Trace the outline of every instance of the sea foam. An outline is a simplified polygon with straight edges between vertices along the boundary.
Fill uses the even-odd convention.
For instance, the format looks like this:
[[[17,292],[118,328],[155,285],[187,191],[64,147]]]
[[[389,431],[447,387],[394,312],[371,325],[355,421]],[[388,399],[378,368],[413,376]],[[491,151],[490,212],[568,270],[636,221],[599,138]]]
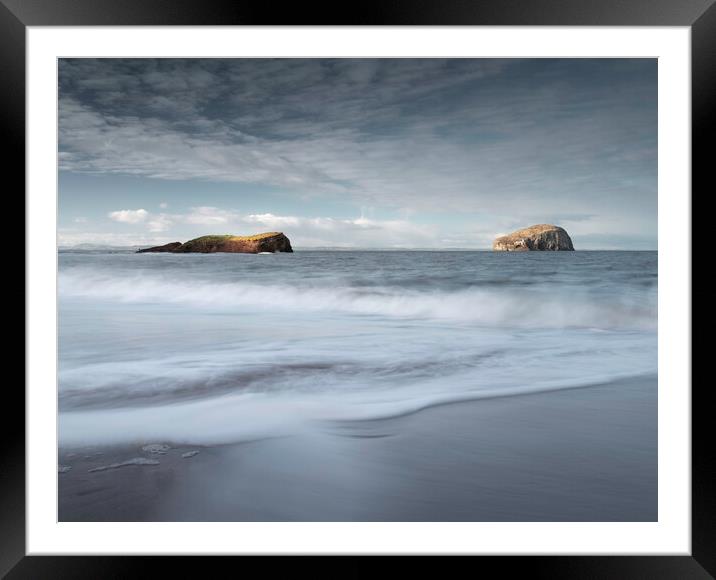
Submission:
[[[558,328],[571,327],[656,329],[656,305],[655,294],[646,300],[598,299],[574,288],[564,291],[554,288],[517,289],[508,287],[439,291],[435,290],[419,291],[402,288],[398,286],[365,288],[326,284],[320,286],[273,284],[254,284],[247,282],[217,282],[198,280],[185,281],[150,275],[117,278],[107,274],[79,270],[63,273],[59,277],[59,298],[93,299],[123,303],[179,305],[203,309],[237,310],[242,308],[291,311],[332,312],[362,315],[431,319],[491,326],[540,327]]]

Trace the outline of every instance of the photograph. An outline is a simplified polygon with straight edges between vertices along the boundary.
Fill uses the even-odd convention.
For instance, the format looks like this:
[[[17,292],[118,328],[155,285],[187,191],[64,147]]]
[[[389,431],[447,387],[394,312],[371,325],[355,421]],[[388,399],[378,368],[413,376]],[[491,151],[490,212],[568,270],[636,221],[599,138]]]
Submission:
[[[57,495],[58,522],[658,522],[658,511],[658,187],[658,58],[57,58]]]
[[[472,555],[482,574],[555,580],[590,579],[706,580],[716,577],[713,451],[709,443],[713,394],[707,383],[693,379],[693,247],[693,206],[710,168],[716,61],[716,0],[664,0],[481,2],[363,3],[351,11],[230,1],[0,0],[0,59],[8,201],[23,197],[25,232],[20,273],[25,296],[24,389],[7,388],[7,409],[18,410],[4,439],[0,501],[0,578],[141,578],[173,573],[203,577],[243,558],[321,577],[322,563],[332,577],[370,573],[376,556],[420,557],[421,569],[437,555],[438,574],[451,576]]]

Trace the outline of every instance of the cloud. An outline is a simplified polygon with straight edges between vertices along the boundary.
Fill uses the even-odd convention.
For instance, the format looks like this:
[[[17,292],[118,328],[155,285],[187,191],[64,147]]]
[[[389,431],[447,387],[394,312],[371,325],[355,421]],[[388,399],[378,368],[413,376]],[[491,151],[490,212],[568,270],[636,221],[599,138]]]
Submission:
[[[236,215],[234,221],[237,227],[253,227],[260,226],[266,229],[283,231],[289,235],[293,243],[298,246],[373,247],[425,247],[435,243],[438,235],[437,228],[430,225],[418,225],[407,220],[376,220],[363,217],[352,219],[340,219],[319,216],[313,217],[281,216],[268,213],[262,214]]]
[[[387,247],[425,247],[436,243],[439,237],[438,229],[430,225],[419,225],[407,220],[387,220],[369,219],[363,216],[352,219],[339,219],[325,216],[305,217],[267,213],[261,214],[243,214],[237,211],[208,206],[191,207],[187,213],[164,213],[154,214],[141,210],[124,210],[108,214],[112,219],[126,223],[141,224],[150,235],[172,231],[180,225],[187,238],[210,233],[233,233],[239,235],[255,234],[264,231],[284,231],[297,246]],[[160,238],[147,237],[141,238],[136,235],[134,239],[153,241]],[[143,212],[140,220],[137,216],[138,212]]]
[[[525,61],[505,59],[284,59],[184,60],[120,59],[89,61],[63,59],[61,65],[60,134],[61,168],[65,171],[126,174],[166,180],[201,180],[269,184],[315,194],[351,196],[361,203],[431,207],[436,195],[452,206],[509,205],[538,192],[569,201],[575,192],[623,190],[626,175],[639,175],[640,187],[655,189],[656,129],[655,77],[644,76],[646,63],[594,60],[579,64],[550,59],[519,73]],[[600,84],[583,80],[585,73],[611,81]],[[575,203],[570,213],[584,213]]]
[[[86,217],[80,216],[76,217],[73,220],[74,223],[85,223],[88,221]]]
[[[150,232],[162,232],[166,231],[170,229],[174,223],[173,217],[165,214],[161,214],[153,217],[147,222],[147,226]]]
[[[293,227],[298,226],[301,221],[299,218],[291,216],[279,216],[269,213],[265,213],[263,214],[251,214],[246,216],[241,220],[246,223],[253,224],[257,224],[271,228],[278,229],[285,227]]]
[[[127,232],[123,233],[100,231],[89,231],[79,232],[65,228],[58,228],[58,246],[69,247],[83,243],[123,246],[150,246],[164,244],[175,240],[142,232]]]
[[[541,220],[519,223],[499,218],[489,219],[482,225],[466,220],[461,224],[416,223],[408,217],[400,219],[378,219],[366,217],[364,212],[356,218],[336,218],[328,216],[302,216],[267,213],[245,213],[232,209],[224,209],[211,206],[196,206],[183,213],[146,213],[143,220],[135,222],[135,233],[91,233],[79,232],[74,228],[62,228],[60,238],[62,245],[87,242],[123,245],[142,244],[158,245],[170,241],[184,241],[201,235],[221,233],[247,235],[270,231],[283,231],[297,248],[318,247],[365,248],[461,248],[490,249],[494,238]],[[654,246],[648,218],[636,233],[623,234],[628,228],[628,222],[616,214],[611,220],[608,227],[599,227],[586,215],[578,214],[572,215],[564,214],[558,223],[567,224],[570,235],[579,249],[607,249],[625,247],[633,249],[650,249]],[[140,210],[121,210],[126,213]],[[171,231],[171,240],[166,234]]]
[[[511,231],[531,223],[561,221],[576,229],[608,227],[616,213],[626,228],[641,226],[644,214],[655,223],[657,150],[656,61],[639,59],[59,59],[59,161],[61,171],[102,176],[124,175],[147,180],[255,184],[305,199],[322,199],[355,207],[374,206],[393,215],[439,214],[461,216],[472,213],[492,220],[491,231]],[[158,233],[180,224],[211,227],[243,225],[276,229],[303,227],[305,239],[324,240],[336,223],[367,238],[372,229],[389,241],[410,235],[408,219],[391,224],[297,217],[279,204],[244,213],[207,206],[196,206],[188,214],[114,219],[126,223],[144,223]],[[440,237],[451,240],[483,239],[488,233],[465,230]]]
[[[188,224],[207,225],[219,225],[227,223],[236,216],[232,211],[224,210],[214,207],[204,206],[202,207],[192,207],[190,213],[180,217],[181,221]]]
[[[135,210],[123,210],[113,211],[108,214],[108,217],[114,221],[131,224],[139,223],[145,221],[149,214],[150,213],[143,209],[139,209]]]

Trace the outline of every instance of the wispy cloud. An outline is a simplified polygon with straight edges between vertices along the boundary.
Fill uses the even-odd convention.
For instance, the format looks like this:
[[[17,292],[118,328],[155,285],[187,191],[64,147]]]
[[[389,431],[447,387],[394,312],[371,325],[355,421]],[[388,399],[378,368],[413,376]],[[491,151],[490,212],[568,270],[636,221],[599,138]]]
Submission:
[[[228,223],[236,216],[232,211],[220,209],[215,207],[209,207],[204,206],[192,208],[191,212],[183,216],[180,216],[181,221],[188,224],[207,225],[219,225]]]
[[[94,230],[83,231],[79,231],[69,228],[58,228],[58,246],[69,247],[76,246],[80,244],[99,244],[117,246],[151,246],[166,243],[173,241],[167,237],[158,236],[154,234],[143,232],[110,232]]]
[[[490,216],[490,232],[507,231],[532,223],[561,221],[583,231],[626,218],[625,227],[637,227],[643,215],[656,222],[656,62],[638,59],[60,59],[60,170],[81,175],[123,176],[173,182],[253,184],[309,199],[339,200],[357,207],[371,206],[405,216],[417,213]],[[152,217],[119,214],[111,219],[124,223],[143,223],[154,232],[166,232],[178,224],[211,226],[244,223],[276,228],[294,227],[292,214],[277,206],[264,213],[243,213],[241,218],[225,208],[203,206],[200,196],[182,205],[196,205],[191,212],[177,217],[163,200]],[[301,222],[300,227],[326,232],[331,221]],[[367,232],[370,224],[342,223],[341,227]],[[443,233],[441,239],[467,239],[462,236]]]
[[[176,229],[190,226],[197,235],[207,233],[220,233],[251,234],[269,230],[287,232],[295,244],[302,246],[384,247],[388,246],[411,247],[422,247],[435,243],[438,238],[437,228],[430,225],[419,225],[406,220],[380,220],[361,217],[353,219],[339,219],[321,216],[307,217],[270,214],[243,214],[237,211],[204,206],[195,207],[184,213],[152,213],[143,211],[137,219],[137,211],[125,210],[110,212],[111,218],[133,227],[135,233],[128,237],[159,242],[171,236]],[[163,234],[157,237],[152,234]]]
[[[123,223],[134,224],[145,221],[150,213],[143,209],[139,209],[135,210],[120,210],[109,212],[108,217],[114,221]]]
[[[146,223],[150,232],[164,232],[170,229],[175,223],[171,216],[165,214],[161,214],[154,216]]]

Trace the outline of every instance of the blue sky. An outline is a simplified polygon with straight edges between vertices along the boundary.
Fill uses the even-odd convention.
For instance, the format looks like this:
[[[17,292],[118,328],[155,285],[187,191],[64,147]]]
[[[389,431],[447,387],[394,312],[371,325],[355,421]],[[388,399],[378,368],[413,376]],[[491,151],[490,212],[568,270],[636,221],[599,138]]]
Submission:
[[[247,234],[276,230],[286,232],[294,246],[489,248],[495,236],[537,223],[555,223],[571,233],[576,249],[655,249],[657,244],[657,61],[653,59],[61,59],[59,65],[59,244],[142,245],[181,241],[209,233]]]

